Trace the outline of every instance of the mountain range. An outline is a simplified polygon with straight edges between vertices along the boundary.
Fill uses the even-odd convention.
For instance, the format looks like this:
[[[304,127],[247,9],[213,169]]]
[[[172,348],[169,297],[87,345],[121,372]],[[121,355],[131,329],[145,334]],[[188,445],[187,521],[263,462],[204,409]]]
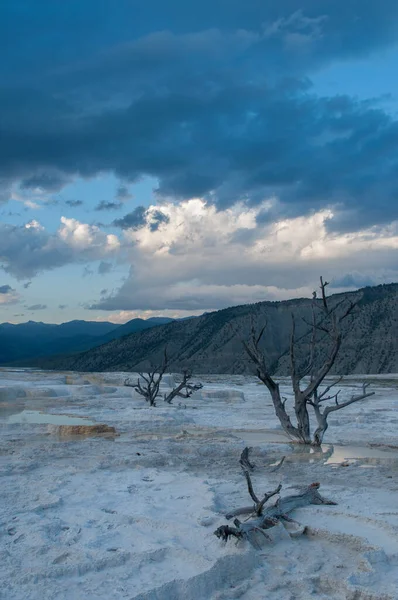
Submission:
[[[93,322],[81,320],[75,320],[60,324],[50,324],[32,321],[19,324],[4,323],[0,324],[0,364],[25,363],[38,358],[61,354],[69,354],[86,350],[126,335],[170,322],[173,320],[166,317],[154,317],[147,320],[136,318],[122,325],[118,325],[108,322]]]
[[[178,371],[184,368],[190,368],[196,373],[252,373],[253,368],[244,351],[241,340],[249,338],[252,319],[258,328],[267,323],[262,340],[264,354],[275,373],[287,374],[289,370],[287,351],[291,332],[291,315],[295,314],[297,327],[297,356],[299,361],[304,361],[308,353],[308,338],[303,337],[308,328],[304,321],[311,318],[311,299],[294,299],[280,302],[262,302],[228,308],[186,320],[174,321],[121,337],[78,354],[37,361],[35,365],[48,368],[87,371],[146,370],[152,365],[161,363],[165,346],[170,360],[169,370]],[[359,303],[351,316],[342,322],[343,343],[333,371],[340,374],[357,373],[398,373],[398,284],[387,284],[331,296],[330,303],[337,303],[344,299]],[[318,353],[320,357],[325,345],[325,339],[318,342]],[[105,335],[113,335],[112,331]]]

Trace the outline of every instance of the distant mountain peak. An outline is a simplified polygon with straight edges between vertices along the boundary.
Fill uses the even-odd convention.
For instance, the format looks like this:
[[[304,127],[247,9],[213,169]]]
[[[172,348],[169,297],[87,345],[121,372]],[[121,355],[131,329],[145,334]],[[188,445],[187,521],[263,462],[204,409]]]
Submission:
[[[119,337],[133,333],[137,331],[160,325],[159,320],[163,323],[168,322],[168,318],[156,317],[155,320],[134,319],[124,325],[120,325],[104,321],[88,321],[76,319],[59,324],[51,324],[30,320],[24,323],[16,324],[6,323],[0,324],[0,364],[20,364],[36,360],[40,357],[62,354],[70,354],[88,350],[94,347],[108,342]]]

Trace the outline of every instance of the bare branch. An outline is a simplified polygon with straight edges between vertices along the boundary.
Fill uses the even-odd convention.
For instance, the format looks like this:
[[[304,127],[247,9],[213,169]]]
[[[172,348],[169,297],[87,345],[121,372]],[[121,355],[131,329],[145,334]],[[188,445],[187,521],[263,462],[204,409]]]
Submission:
[[[279,470],[283,464],[286,458],[286,456],[283,456],[279,462],[272,468],[270,472],[275,472]]]
[[[309,356],[307,365],[302,371],[300,377],[301,379],[310,373],[313,369],[315,361],[315,353],[316,333],[316,329],[315,324],[316,326],[315,307],[314,307],[316,295],[315,293],[313,300],[311,304],[312,319],[311,328],[312,326],[311,333],[311,338],[309,344]]]
[[[340,404],[339,405],[336,398],[336,404],[333,406],[329,406],[325,408],[324,413],[325,417],[332,412],[339,410],[359,401],[367,398],[374,395],[376,392],[368,392],[366,391],[370,384],[365,384],[364,382],[363,386],[363,390],[362,394],[357,395],[353,395],[350,399]]]
[[[249,447],[245,447],[241,454],[239,461],[239,463],[244,471],[247,470],[247,471],[251,471],[255,468],[254,464],[250,462],[249,455],[251,449]]]
[[[307,325],[314,329],[321,331],[327,334],[328,335],[330,335],[330,331],[325,327],[317,323],[311,323],[307,321],[303,316],[302,318],[303,322]],[[308,335],[309,332],[308,331],[306,335]]]
[[[290,348],[291,377],[293,390],[296,395],[300,393],[300,380],[301,378],[297,371],[295,352],[295,337],[296,325],[294,315],[291,315],[292,323],[291,331]]]
[[[374,395],[374,392],[368,392],[366,391],[369,386],[369,383],[364,383],[362,387],[362,394],[354,395],[348,400],[339,404],[338,397],[339,392],[332,397],[335,401],[335,405],[325,407],[322,413],[319,403],[313,405],[315,414],[318,424],[318,426],[314,433],[313,445],[319,445],[322,443],[324,434],[328,428],[328,424],[327,420],[330,413],[337,411],[359,401]],[[323,402],[327,398],[322,398]]]
[[[342,340],[342,336],[340,330],[335,330],[333,333],[333,344],[328,357],[327,358],[316,374],[314,374],[312,380],[303,392],[306,398],[310,399],[314,392],[316,391],[331,369],[337,357],[341,344]]]
[[[147,376],[143,373],[140,372],[139,375],[142,379],[144,379],[147,384],[150,384],[153,380],[153,374],[149,373]]]
[[[265,493],[264,497],[258,505],[256,509],[257,514],[260,516],[262,513],[263,508],[266,503],[269,499],[275,495],[279,494],[279,493],[282,488],[282,484],[279,484],[277,488],[271,492]]]
[[[164,401],[170,404],[172,403],[173,399],[177,397],[188,398],[196,391],[201,390],[204,384],[198,383],[192,384],[188,382],[192,376],[192,372],[187,369],[183,371],[183,378],[181,382],[168,394],[164,394]]]
[[[163,363],[158,367],[153,367],[151,371],[147,373],[140,372],[136,385],[132,384],[130,379],[125,379],[125,385],[133,387],[137,393],[144,397],[150,406],[156,406],[156,399],[160,396],[159,391],[162,378],[168,366],[167,347],[164,350],[164,356]]]
[[[251,478],[249,472],[246,470],[243,471],[246,480],[249,494],[252,499],[255,503],[257,506],[260,502],[254,491],[252,484]]]
[[[358,306],[358,302],[352,303],[354,302],[349,301],[350,303],[350,304],[344,314],[339,317],[339,322],[342,322],[345,318],[349,316],[354,309]]]
[[[322,302],[325,312],[329,312],[327,299],[326,294],[326,288],[329,284],[329,282],[324,282],[322,276],[320,278],[320,285],[322,298]]]
[[[312,403],[311,400],[309,403],[312,405],[316,404],[318,405],[322,403],[322,402],[326,402],[332,400],[334,400],[336,403],[337,404],[339,394],[341,393],[341,390],[339,390],[334,394],[329,396],[323,397],[317,396],[316,401],[315,399]]]
[[[187,398],[191,397],[194,392],[199,390],[203,388],[203,384],[201,383],[197,383],[193,384],[186,384],[185,389],[185,391],[182,391],[178,393],[179,398],[180,397]]]
[[[265,330],[267,326],[267,322],[266,321],[264,325],[261,329],[258,335],[255,339],[255,346],[257,349],[260,342]]]
[[[338,379],[333,382],[328,386],[325,389],[319,396],[319,400],[323,399],[326,394],[334,387],[340,383],[343,379],[343,376],[340,376]]]

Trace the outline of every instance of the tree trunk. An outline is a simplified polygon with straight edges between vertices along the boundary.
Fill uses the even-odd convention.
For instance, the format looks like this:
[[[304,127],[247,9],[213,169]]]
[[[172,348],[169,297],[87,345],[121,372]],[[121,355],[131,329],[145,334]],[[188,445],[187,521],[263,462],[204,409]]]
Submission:
[[[327,385],[323,382],[334,365],[342,344],[342,335],[341,324],[352,312],[359,302],[353,302],[348,298],[344,298],[330,307],[326,294],[326,288],[329,284],[320,277],[320,286],[322,296],[319,303],[316,292],[313,293],[312,310],[312,322],[308,322],[303,316],[304,321],[311,329],[297,339],[295,319],[292,314],[292,325],[290,341],[290,370],[292,386],[294,397],[294,408],[296,420],[294,425],[285,408],[286,400],[282,401],[279,385],[271,375],[272,370],[260,345],[266,327],[266,323],[257,333],[253,317],[251,321],[251,337],[249,342],[242,340],[246,353],[256,366],[257,377],[265,384],[270,393],[276,415],[283,429],[287,435],[301,443],[319,447],[322,443],[325,432],[328,428],[327,419],[329,414],[334,411],[339,410],[355,402],[369,397],[372,393],[366,392],[367,384],[363,384],[363,393],[339,404],[338,399],[339,392],[328,396],[329,391],[337,382]],[[310,335],[309,346],[309,354],[304,367],[296,359],[296,349],[298,341],[305,339]],[[321,340],[328,339],[326,354],[319,366],[317,365],[318,343],[317,332],[321,332]],[[308,409],[308,405],[313,407],[317,418],[318,426],[312,438]],[[321,411],[319,403],[334,400],[336,405],[328,405]],[[302,390],[301,386],[306,376],[310,376],[310,380]],[[321,310],[321,317],[317,319],[315,313],[316,308]],[[321,391],[321,386],[325,386],[325,390]]]
[[[306,400],[301,391],[295,394],[295,411],[297,422],[297,426],[299,433],[301,442],[307,444],[311,444],[310,429],[310,423]]]
[[[275,384],[275,387],[271,388],[270,386],[267,386],[270,392],[274,407],[276,415],[278,418],[283,429],[288,436],[298,440],[301,440],[300,430],[294,426],[291,422],[290,418],[285,409],[284,403],[282,401],[280,394],[279,384]]]
[[[314,405],[314,410],[317,420],[318,426],[314,433],[313,438],[312,445],[318,447],[322,445],[324,435],[328,427],[327,419],[327,415],[321,413],[318,406]]]

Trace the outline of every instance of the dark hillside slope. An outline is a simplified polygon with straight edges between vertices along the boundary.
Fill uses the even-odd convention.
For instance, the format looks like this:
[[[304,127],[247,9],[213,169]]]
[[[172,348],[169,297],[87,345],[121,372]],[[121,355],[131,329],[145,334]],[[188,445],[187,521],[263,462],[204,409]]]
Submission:
[[[8,323],[0,324],[0,364],[16,366],[37,366],[37,358],[82,352],[129,334],[151,328],[173,320],[165,317],[156,317],[145,320],[138,318],[121,325],[105,322],[94,322],[79,320],[72,321],[60,324],[49,324],[31,321],[16,325]]]
[[[139,370],[147,368],[150,363],[160,363],[165,345],[172,360],[170,370],[177,370],[188,367],[197,373],[251,373],[251,366],[246,357],[239,338],[249,336],[251,315],[259,325],[267,321],[268,325],[263,338],[263,345],[269,361],[280,374],[288,373],[288,362],[285,354],[278,362],[278,357],[288,348],[289,342],[292,311],[296,316],[298,337],[308,329],[301,317],[310,318],[311,302],[305,298],[281,302],[266,302],[229,308],[184,321],[177,321],[124,337],[75,356],[45,361],[42,366],[85,371],[118,370]],[[346,294],[353,300],[359,300],[359,305],[354,314],[344,322],[344,342],[335,367],[335,373],[381,373],[398,372],[398,284],[389,284]],[[308,345],[302,341],[298,347],[298,356],[304,358]],[[343,295],[331,297],[331,302],[338,302]]]
[[[108,322],[93,322],[77,320],[59,324],[50,324],[32,321],[20,324],[0,323],[0,364],[41,356],[64,352],[82,351],[101,343],[99,340],[118,326]]]

